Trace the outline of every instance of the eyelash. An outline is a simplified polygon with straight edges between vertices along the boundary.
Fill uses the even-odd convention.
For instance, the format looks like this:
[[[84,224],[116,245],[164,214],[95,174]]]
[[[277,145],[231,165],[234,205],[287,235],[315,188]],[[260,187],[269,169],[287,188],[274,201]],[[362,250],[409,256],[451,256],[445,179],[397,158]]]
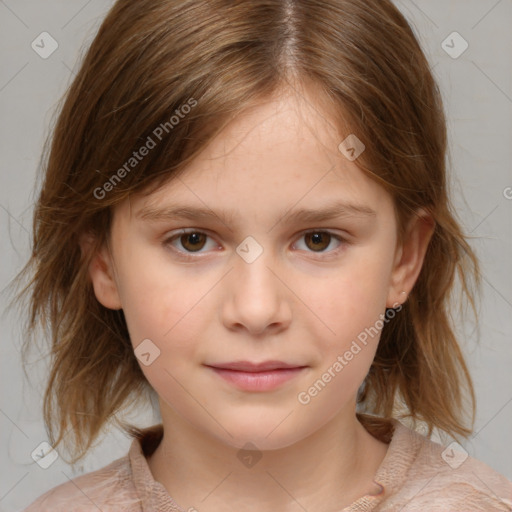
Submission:
[[[312,254],[323,255],[321,254],[336,255],[344,248],[342,247],[351,243],[345,238],[329,230],[323,229],[310,229],[302,233],[300,239],[309,234],[329,234],[333,239],[337,240],[340,244],[336,249],[329,251],[306,251]],[[179,240],[182,236],[195,233],[196,234],[206,235],[209,239],[213,238],[207,233],[193,228],[182,229],[178,232],[166,238],[163,242],[164,247],[171,246],[174,240]],[[195,254],[204,254],[200,251],[194,252],[189,252],[177,249],[172,246],[172,250],[184,260],[189,261],[195,260],[203,256],[195,256]]]

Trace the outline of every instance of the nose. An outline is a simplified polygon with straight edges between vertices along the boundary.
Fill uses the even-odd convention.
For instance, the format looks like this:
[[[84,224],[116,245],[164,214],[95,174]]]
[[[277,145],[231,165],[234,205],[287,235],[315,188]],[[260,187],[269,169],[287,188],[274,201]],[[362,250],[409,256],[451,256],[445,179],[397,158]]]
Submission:
[[[291,320],[291,301],[292,292],[287,288],[282,269],[276,262],[269,251],[263,250],[263,252],[255,261],[249,262],[245,260],[237,254],[234,257],[234,268],[227,274],[228,283],[226,289],[227,293],[223,304],[222,319],[225,326],[231,330],[245,330],[252,335],[257,336],[268,332],[275,334],[287,328]]]

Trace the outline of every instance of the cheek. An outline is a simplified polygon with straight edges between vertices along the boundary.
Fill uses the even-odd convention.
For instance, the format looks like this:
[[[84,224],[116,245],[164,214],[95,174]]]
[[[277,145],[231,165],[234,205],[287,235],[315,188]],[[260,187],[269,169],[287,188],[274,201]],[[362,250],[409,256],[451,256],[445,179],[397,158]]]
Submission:
[[[171,344],[178,349],[192,346],[189,340],[194,338],[202,327],[197,324],[197,315],[205,315],[203,301],[212,285],[209,281],[189,272],[173,269],[160,258],[143,257],[132,250],[131,256],[123,261],[120,274],[121,285],[120,290],[121,299],[128,328],[133,345],[137,346],[142,340],[148,338],[155,342],[162,351]]]
[[[331,277],[313,287],[310,285],[305,296],[308,297],[307,303],[317,313],[319,318],[324,321],[325,333],[331,334],[331,338],[341,337],[345,339],[353,337],[366,328],[375,324],[379,317],[385,310],[390,274],[390,263],[371,255],[369,257],[362,254],[355,257]]]
[[[144,374],[149,383],[166,402],[178,408],[190,405],[182,387],[190,376],[191,367],[202,362],[204,358],[202,352],[203,348],[198,342],[204,335],[211,316],[211,306],[206,295],[212,283],[195,282],[194,287],[187,287],[183,281],[177,278],[166,280],[160,275],[157,280],[150,270],[144,270],[126,284],[123,305],[130,338],[136,354],[141,351],[136,348],[144,342],[156,356],[152,355],[150,364],[146,365],[139,356],[139,363]]]
[[[308,303],[318,316],[309,315],[309,330],[316,333],[318,369],[312,382],[311,394],[306,389],[305,401],[313,397],[319,407],[330,407],[329,403],[339,403],[354,396],[366,376],[375,356],[382,328],[388,289],[390,262],[376,256],[378,250],[359,254],[346,263],[332,279],[326,280],[322,286],[310,287],[308,295]]]
[[[368,274],[361,274],[362,281],[358,280],[358,276],[355,272],[349,277],[342,278],[332,283],[334,291],[328,295],[329,300],[319,292],[315,295],[310,295],[311,301],[320,305],[318,316],[322,321],[312,315],[307,328],[315,339],[316,365],[315,370],[300,391],[296,399],[301,407],[306,407],[304,411],[325,421],[337,412],[341,404],[351,403],[355,399],[358,390],[365,378],[375,357],[382,326],[380,318],[384,311],[385,295],[375,287],[375,282],[368,278]]]

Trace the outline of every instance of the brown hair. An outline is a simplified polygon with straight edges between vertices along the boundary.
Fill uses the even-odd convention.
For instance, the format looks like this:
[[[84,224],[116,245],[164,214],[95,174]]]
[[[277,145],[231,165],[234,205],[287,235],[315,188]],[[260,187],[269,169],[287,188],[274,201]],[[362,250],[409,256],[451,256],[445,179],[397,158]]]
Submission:
[[[45,327],[51,339],[51,371],[44,398],[44,417],[52,445],[64,442],[78,460],[83,457],[106,423],[135,398],[140,399],[150,388],[133,353],[122,311],[108,310],[96,300],[88,274],[89,258],[81,254],[78,237],[85,232],[95,236],[97,249],[108,239],[112,208],[135,192],[149,192],[178,174],[236,115],[277,93],[283,87],[314,87],[316,96],[343,138],[353,132],[367,147],[356,163],[393,196],[400,230],[419,207],[429,211],[436,223],[420,276],[401,312],[383,328],[377,354],[358,399],[360,407],[373,415],[410,417],[455,436],[471,434],[463,419],[467,397],[474,422],[475,402],[471,380],[455,336],[450,304],[456,276],[460,278],[461,290],[475,311],[472,283],[479,283],[478,263],[459,226],[449,201],[446,174],[447,135],[441,96],[428,63],[407,21],[389,0],[254,0],[246,3],[223,0],[118,0],[106,17],[66,95],[44,159],[44,180],[34,212],[33,252],[22,274],[29,279],[20,297],[29,295],[28,337],[23,350],[24,361],[37,325]],[[134,156],[144,145],[152,148],[140,160]],[[73,442],[66,440],[66,429],[73,433]]]

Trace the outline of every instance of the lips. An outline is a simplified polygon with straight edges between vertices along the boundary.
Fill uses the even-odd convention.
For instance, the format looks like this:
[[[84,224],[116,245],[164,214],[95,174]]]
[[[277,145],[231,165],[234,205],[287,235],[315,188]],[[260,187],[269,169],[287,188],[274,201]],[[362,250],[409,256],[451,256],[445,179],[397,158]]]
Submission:
[[[271,360],[258,363],[247,361],[238,361],[223,363],[216,363],[208,366],[219,369],[231,370],[245,372],[256,373],[268,371],[299,368],[303,368],[304,365],[291,364],[275,360]]]
[[[281,361],[272,360],[257,363],[248,361],[237,361],[225,363],[217,363],[214,365],[206,365],[218,376],[230,385],[246,392],[269,392],[278,388],[302,374],[307,367],[295,364],[286,363]]]

